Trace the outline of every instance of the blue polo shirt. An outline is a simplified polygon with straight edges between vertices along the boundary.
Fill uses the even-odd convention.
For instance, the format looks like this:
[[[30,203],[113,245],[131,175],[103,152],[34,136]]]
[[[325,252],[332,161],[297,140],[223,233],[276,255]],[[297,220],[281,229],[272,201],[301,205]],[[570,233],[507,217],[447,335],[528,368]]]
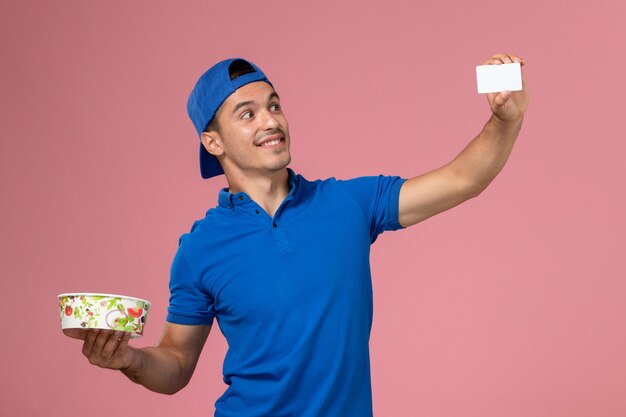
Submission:
[[[215,417],[264,417],[273,416],[314,417],[366,417],[372,415],[369,351],[369,339],[372,322],[372,289],[369,258],[370,246],[381,232],[403,228],[398,222],[399,191],[405,179],[395,176],[374,176],[343,180],[334,179],[308,181],[288,168],[290,191],[273,218],[244,193],[230,194],[227,189],[220,190],[217,207],[208,210],[205,218],[195,222],[189,233],[183,235],[171,269],[170,298],[167,321],[185,325],[211,325],[215,317],[228,343],[228,349],[223,366],[223,380],[229,387],[215,403]]]

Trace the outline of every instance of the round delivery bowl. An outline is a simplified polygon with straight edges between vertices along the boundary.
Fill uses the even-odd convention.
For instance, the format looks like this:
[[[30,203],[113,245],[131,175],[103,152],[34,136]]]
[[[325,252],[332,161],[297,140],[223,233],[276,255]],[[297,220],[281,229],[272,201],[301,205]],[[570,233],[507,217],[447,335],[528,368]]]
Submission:
[[[84,339],[89,329],[100,329],[124,331],[131,333],[130,338],[140,338],[143,334],[148,312],[150,308],[150,302],[143,299],[121,295],[93,293],[66,293],[58,295],[62,333],[70,337],[78,339]]]

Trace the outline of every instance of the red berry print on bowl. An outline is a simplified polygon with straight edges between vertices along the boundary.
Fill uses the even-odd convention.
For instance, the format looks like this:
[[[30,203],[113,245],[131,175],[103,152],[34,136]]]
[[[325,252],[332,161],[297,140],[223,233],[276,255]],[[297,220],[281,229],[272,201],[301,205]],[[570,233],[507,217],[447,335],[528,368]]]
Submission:
[[[71,316],[73,311],[72,307],[68,305],[68,306],[65,307],[65,313],[67,316]]]

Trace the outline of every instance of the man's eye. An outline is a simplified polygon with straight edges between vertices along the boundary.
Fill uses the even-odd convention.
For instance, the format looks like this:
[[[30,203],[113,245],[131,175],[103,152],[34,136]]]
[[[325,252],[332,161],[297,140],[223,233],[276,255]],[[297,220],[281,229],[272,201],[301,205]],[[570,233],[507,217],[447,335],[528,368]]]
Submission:
[[[270,106],[270,110],[275,111],[279,111],[280,109],[280,105],[276,103]]]
[[[241,114],[240,118],[244,119],[248,119],[252,117],[252,112],[250,111],[245,111],[245,112]]]

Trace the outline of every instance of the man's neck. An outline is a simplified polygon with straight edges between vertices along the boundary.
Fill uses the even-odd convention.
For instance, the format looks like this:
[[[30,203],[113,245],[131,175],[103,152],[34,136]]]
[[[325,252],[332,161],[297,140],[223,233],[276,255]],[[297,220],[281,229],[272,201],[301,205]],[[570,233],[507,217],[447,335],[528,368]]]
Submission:
[[[240,175],[231,175],[227,176],[229,187],[229,192],[233,194],[241,192],[245,193],[268,213],[272,218],[280,205],[289,193],[289,175],[286,168],[269,175],[261,175],[252,177]]]

